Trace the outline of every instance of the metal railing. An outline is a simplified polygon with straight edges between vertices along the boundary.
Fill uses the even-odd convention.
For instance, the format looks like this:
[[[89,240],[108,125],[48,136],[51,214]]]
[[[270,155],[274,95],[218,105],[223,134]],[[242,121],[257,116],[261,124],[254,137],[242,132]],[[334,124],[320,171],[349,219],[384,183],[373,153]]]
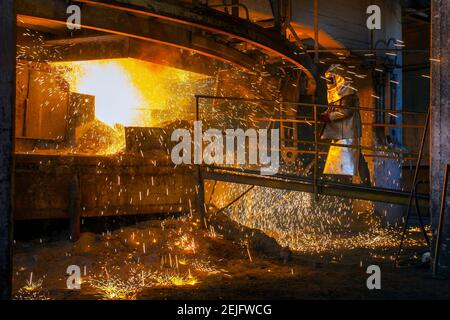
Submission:
[[[329,147],[334,146],[367,151],[364,156],[369,158],[392,159],[404,161],[416,161],[416,172],[414,176],[414,186],[417,179],[417,170],[423,158],[423,153],[425,138],[422,139],[419,152],[383,147],[360,145],[355,144],[349,145],[341,144],[331,141],[327,141],[321,140],[321,134],[323,122],[319,119],[322,110],[326,109],[330,106],[321,104],[283,101],[250,98],[204,95],[196,95],[196,119],[201,120],[202,114],[206,113],[210,116],[216,112],[221,113],[220,111],[208,110],[200,110],[200,100],[217,100],[233,102],[239,102],[260,105],[265,112],[272,112],[272,115],[260,117],[256,116],[250,119],[253,121],[263,121],[272,124],[278,123],[281,130],[287,124],[307,124],[313,128],[313,140],[288,139],[280,138],[280,152],[286,151],[295,154],[314,155],[313,163],[314,169],[312,183],[313,181],[314,191],[317,197],[318,191],[319,172],[318,171],[319,157],[328,153],[319,149],[322,147]],[[411,129],[423,129],[425,136],[428,126],[429,116],[425,113],[421,112],[401,111],[396,111],[381,109],[370,107],[353,107],[343,106],[347,109],[358,111],[383,113],[398,116],[404,115],[427,116],[424,125],[410,124],[397,124],[389,123],[383,124],[363,122],[361,126],[374,127],[397,127]],[[295,117],[287,118],[283,117],[283,110],[289,107],[297,107]],[[297,117],[299,108],[312,110],[312,115],[301,117]],[[303,150],[298,147],[303,144],[311,145],[313,150]],[[286,140],[293,142],[293,146],[286,147]],[[272,107],[272,111],[267,111],[268,107]],[[412,186],[411,195],[415,192]],[[218,103],[213,103],[216,108]]]
[[[306,123],[314,128],[314,141],[308,140],[299,140],[295,137],[295,148],[289,147],[288,151],[293,153],[314,154],[314,170],[312,178],[280,174],[268,177],[262,176],[256,172],[240,168],[223,168],[215,166],[208,166],[205,171],[198,165],[198,188],[202,191],[203,179],[243,184],[251,186],[246,191],[228,205],[219,210],[221,211],[237,201],[256,186],[273,188],[313,193],[317,201],[319,194],[366,200],[393,203],[407,206],[406,219],[403,225],[403,230],[399,244],[399,248],[393,265],[398,266],[398,260],[401,254],[411,211],[414,203],[416,213],[419,219],[422,233],[429,247],[430,242],[419,207],[429,207],[429,195],[417,193],[417,186],[423,182],[417,180],[421,162],[423,158],[424,148],[430,120],[430,107],[427,113],[395,111],[383,109],[363,107],[343,107],[357,111],[364,111],[402,115],[427,116],[424,125],[362,123],[363,126],[380,127],[396,126],[404,128],[417,129],[423,129],[419,152],[358,145],[346,145],[332,142],[320,141],[319,126],[319,109],[328,109],[328,105],[267,100],[263,99],[253,99],[237,97],[227,97],[199,95],[196,97],[196,120],[201,120],[200,100],[205,99],[225,100],[264,104],[272,107],[278,105],[279,117],[277,118],[273,115],[269,117],[254,117],[253,121],[264,121],[271,124],[278,123],[282,132],[284,123],[295,123],[299,124]],[[335,146],[356,149],[376,152],[363,156],[376,158],[410,160],[416,160],[415,169],[410,191],[406,192],[399,190],[347,183],[319,180],[318,164],[320,155],[328,153],[319,150],[319,145],[328,147]],[[295,110],[295,119],[283,119],[283,107],[288,105],[304,108],[312,108],[313,118],[297,118],[299,109]],[[314,150],[299,150],[299,144],[306,144],[313,145]],[[204,205],[200,202],[199,208],[201,220],[204,220]],[[381,153],[395,153],[399,155],[395,157]],[[216,112],[210,110],[206,112],[210,115]],[[286,144],[281,143],[280,152]],[[282,137],[279,141],[284,142]],[[218,105],[213,103],[213,107]]]

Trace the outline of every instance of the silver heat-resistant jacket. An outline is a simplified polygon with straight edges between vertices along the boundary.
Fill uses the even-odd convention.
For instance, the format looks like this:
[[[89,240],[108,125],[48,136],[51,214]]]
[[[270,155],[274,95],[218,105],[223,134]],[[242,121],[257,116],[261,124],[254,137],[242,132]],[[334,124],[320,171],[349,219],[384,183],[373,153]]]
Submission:
[[[333,102],[327,110],[330,118],[330,122],[326,124],[322,137],[322,139],[340,140],[347,139],[356,139],[361,138],[362,134],[361,121],[359,110],[350,109],[345,107],[359,108],[359,100],[357,94],[351,94],[343,97],[340,100]]]

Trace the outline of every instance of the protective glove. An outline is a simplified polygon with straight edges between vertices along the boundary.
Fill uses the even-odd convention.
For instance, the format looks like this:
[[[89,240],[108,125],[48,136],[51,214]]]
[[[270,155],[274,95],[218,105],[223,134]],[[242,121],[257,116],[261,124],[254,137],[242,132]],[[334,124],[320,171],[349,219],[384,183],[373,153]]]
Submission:
[[[321,121],[325,123],[327,123],[331,122],[329,115],[329,114],[327,111],[321,114]]]

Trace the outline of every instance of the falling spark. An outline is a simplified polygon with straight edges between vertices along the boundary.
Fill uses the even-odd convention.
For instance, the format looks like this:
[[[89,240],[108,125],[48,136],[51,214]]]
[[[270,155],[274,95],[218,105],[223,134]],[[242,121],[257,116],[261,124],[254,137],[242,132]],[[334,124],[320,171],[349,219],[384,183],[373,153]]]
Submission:
[[[251,263],[253,263],[252,257],[250,252],[248,244],[247,244],[246,248],[247,250],[248,256]]]
[[[388,113],[389,115],[395,118],[398,118],[398,116],[392,113]]]
[[[50,300],[47,290],[43,289],[43,279],[39,279],[36,281],[33,280],[33,272],[31,272],[29,278],[26,282],[24,286],[20,288],[14,296],[15,300]]]

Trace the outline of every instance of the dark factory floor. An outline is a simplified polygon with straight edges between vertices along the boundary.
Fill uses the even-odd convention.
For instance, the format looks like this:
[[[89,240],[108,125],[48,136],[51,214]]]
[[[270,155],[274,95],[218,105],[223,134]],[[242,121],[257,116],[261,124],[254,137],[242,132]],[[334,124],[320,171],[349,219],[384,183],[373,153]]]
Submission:
[[[320,255],[301,253],[292,254],[279,246],[276,241],[257,230],[244,228],[222,216],[210,220],[209,229],[199,229],[199,221],[191,217],[183,217],[161,220],[156,219],[123,223],[86,220],[80,239],[75,243],[68,241],[64,231],[36,239],[36,232],[16,241],[14,253],[14,299],[227,299],[443,299],[450,299],[450,281],[432,279],[428,266],[420,264],[420,253],[423,248],[416,240],[408,249],[409,256],[416,252],[416,261],[412,258],[399,268],[393,268],[392,257],[395,253],[396,247],[382,247],[371,250],[362,248],[349,250],[341,261],[334,258],[343,252],[324,253]],[[366,268],[374,263],[381,267],[381,290],[368,290]],[[81,267],[81,290],[67,289],[67,267],[75,265]],[[417,231],[408,236],[419,238]],[[108,230],[108,225],[115,225],[115,229]]]

